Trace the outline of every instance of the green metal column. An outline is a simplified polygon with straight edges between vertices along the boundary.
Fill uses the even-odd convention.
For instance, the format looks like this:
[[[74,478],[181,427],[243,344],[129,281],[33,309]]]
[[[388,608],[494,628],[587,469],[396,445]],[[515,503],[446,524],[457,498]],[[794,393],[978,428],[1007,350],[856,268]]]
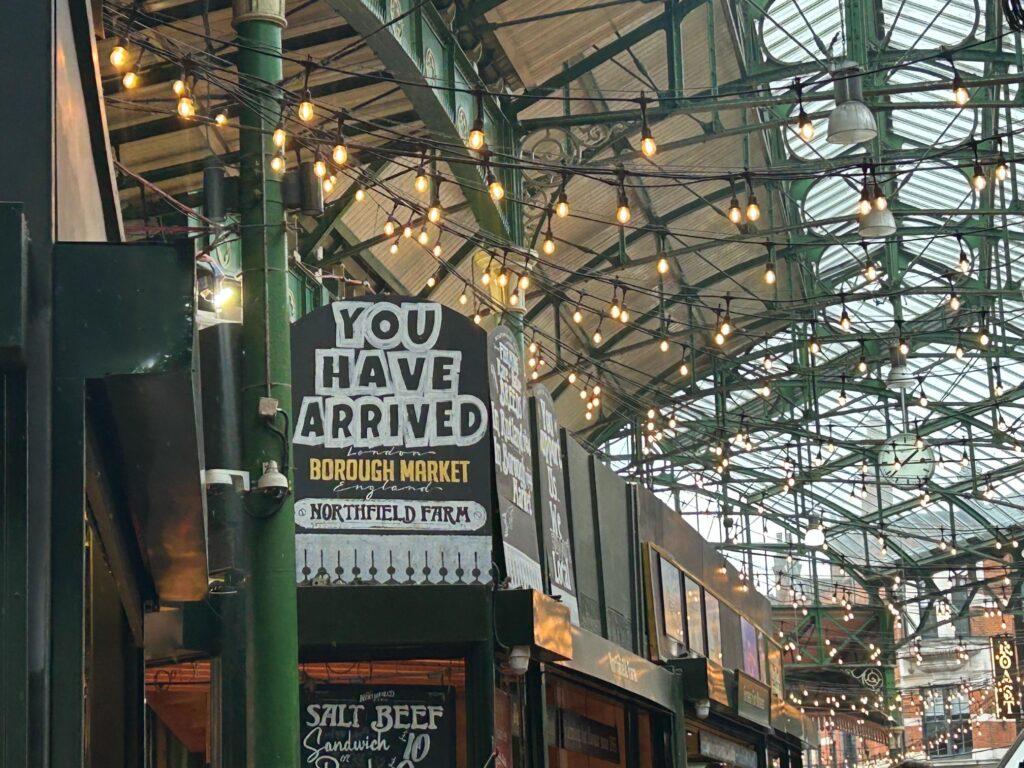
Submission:
[[[252,0],[236,4],[234,21],[239,49],[238,68],[241,85],[261,92],[241,113],[240,172],[241,243],[243,295],[242,365],[242,427],[243,465],[255,484],[268,461],[282,462],[282,441],[258,413],[260,398],[273,397],[285,412],[291,409],[290,360],[290,329],[288,313],[285,220],[280,180],[269,169],[273,131],[281,115],[279,83],[282,79],[281,36],[284,24],[284,1]],[[295,768],[298,763],[298,654],[293,509],[290,497],[273,513],[250,520],[248,542],[251,567],[248,589],[249,614],[246,629],[248,764],[254,768]]]

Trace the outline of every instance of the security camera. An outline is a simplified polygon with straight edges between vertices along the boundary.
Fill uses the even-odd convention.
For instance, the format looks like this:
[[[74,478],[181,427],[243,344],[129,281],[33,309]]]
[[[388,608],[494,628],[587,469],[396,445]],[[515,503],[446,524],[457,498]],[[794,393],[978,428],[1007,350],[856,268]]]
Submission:
[[[705,698],[695,701],[695,709],[697,718],[703,720],[708,718],[710,713],[710,700]]]
[[[256,489],[263,494],[276,499],[283,499],[287,496],[289,489],[289,485],[288,478],[280,471],[276,461],[271,460],[264,463],[264,470],[257,482]]]
[[[507,660],[503,666],[503,670],[510,675],[518,677],[525,675],[528,670],[530,661],[530,650],[529,646],[521,645],[511,647]]]

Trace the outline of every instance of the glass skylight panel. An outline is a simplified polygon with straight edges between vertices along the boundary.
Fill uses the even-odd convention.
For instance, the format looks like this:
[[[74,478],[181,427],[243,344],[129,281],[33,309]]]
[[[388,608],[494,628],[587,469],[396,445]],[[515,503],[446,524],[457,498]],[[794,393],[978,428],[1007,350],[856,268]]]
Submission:
[[[830,54],[836,58],[845,52],[844,36],[840,34],[842,14],[837,12],[835,3],[827,0],[776,0],[768,6],[763,18],[759,22],[763,44],[770,57],[782,62],[820,61],[824,58],[824,52],[815,41],[815,36],[824,46],[835,40]]]

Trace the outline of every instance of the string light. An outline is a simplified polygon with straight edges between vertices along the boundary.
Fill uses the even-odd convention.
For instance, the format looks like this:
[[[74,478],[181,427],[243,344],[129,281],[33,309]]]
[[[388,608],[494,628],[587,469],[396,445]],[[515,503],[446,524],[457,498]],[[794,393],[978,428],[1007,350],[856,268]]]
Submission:
[[[747,177],[748,199],[746,209],[746,219],[751,222],[755,222],[760,219],[761,213],[760,208],[749,176]]]
[[[122,36],[111,50],[109,58],[110,62],[115,68],[120,69],[127,65],[130,58],[127,48],[127,41]]]
[[[340,167],[347,164],[349,156],[347,145],[345,141],[343,127],[343,119],[339,116],[338,121],[336,138],[336,142],[332,150],[332,159],[335,164]]]
[[[283,127],[278,126],[272,133],[272,142],[275,147],[282,150],[286,145],[287,135]]]
[[[425,161],[421,160],[414,179],[414,189],[420,194],[426,194],[430,188],[430,180],[425,168]]]
[[[765,283],[769,285],[774,285],[777,278],[774,257],[774,247],[772,243],[766,243],[767,253],[767,258],[764,276]]]
[[[670,266],[668,259],[663,255],[659,257],[657,264],[657,270],[658,274],[663,275],[667,274],[669,272]]]
[[[278,174],[283,173],[286,168],[286,161],[283,155],[279,153],[275,153],[270,160],[270,167],[273,172]]]
[[[563,219],[569,216],[570,210],[567,194],[567,189],[568,178],[563,170],[560,188],[555,207],[555,212],[558,217]]]
[[[639,103],[641,115],[641,140],[640,144],[642,154],[649,159],[657,153],[657,145],[650,127],[647,114],[647,98],[642,93]]]
[[[1002,142],[1000,138],[999,143],[999,152],[997,160],[993,170],[993,175],[998,182],[1003,182],[1009,177],[1009,168],[1002,150]]]
[[[631,213],[624,183],[625,177],[624,171],[619,170],[619,180],[618,197],[616,213],[616,219],[620,225],[625,225],[631,220]]]
[[[223,128],[228,122],[228,117],[226,113],[222,112],[218,112],[214,119],[215,124]]]
[[[483,92],[478,90],[475,94],[476,112],[472,126],[468,136],[468,145],[472,150],[479,151],[483,148],[486,142],[486,138],[484,130],[483,113]]]
[[[177,114],[184,119],[190,119],[195,116],[196,112],[195,102],[187,90],[179,97],[176,108]]]
[[[137,73],[132,70],[128,70],[122,77],[122,84],[126,90],[131,90],[137,87],[140,83],[140,79]]]
[[[805,142],[809,143],[813,140],[815,133],[815,129],[813,123],[807,114],[805,110],[802,98],[802,86],[798,77],[794,84],[798,106],[798,112],[797,129],[800,136]]]
[[[966,105],[970,99],[970,95],[958,70],[951,56],[949,60],[953,73],[951,87],[954,102],[957,106],[962,107]]]
[[[852,328],[852,324],[845,301],[845,294],[841,294],[841,314],[839,320],[839,327],[845,332],[850,332]]]
[[[734,180],[730,177],[731,198],[727,216],[734,225],[739,226],[743,220],[743,212],[739,205],[739,202],[736,193]]]
[[[485,182],[490,196],[493,201],[498,202],[502,200],[505,195],[505,191],[501,182],[495,175],[488,164],[485,178]]]

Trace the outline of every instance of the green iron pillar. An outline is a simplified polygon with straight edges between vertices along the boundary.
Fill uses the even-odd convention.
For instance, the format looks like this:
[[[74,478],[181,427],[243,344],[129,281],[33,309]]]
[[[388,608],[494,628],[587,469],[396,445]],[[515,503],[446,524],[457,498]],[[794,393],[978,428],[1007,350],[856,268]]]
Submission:
[[[274,412],[273,399],[281,410],[291,411],[290,329],[288,309],[285,219],[280,180],[268,165],[273,151],[272,134],[281,116],[282,46],[285,0],[235,0],[233,22],[237,35],[240,85],[258,94],[244,105],[241,115],[240,154],[240,194],[243,297],[241,431],[244,467],[255,485],[272,460],[288,474],[290,442],[274,432],[287,422]],[[257,768],[297,768],[299,707],[297,623],[293,506],[290,497],[274,510],[251,515],[247,540],[251,574],[246,591],[249,610],[246,625],[248,765]]]

